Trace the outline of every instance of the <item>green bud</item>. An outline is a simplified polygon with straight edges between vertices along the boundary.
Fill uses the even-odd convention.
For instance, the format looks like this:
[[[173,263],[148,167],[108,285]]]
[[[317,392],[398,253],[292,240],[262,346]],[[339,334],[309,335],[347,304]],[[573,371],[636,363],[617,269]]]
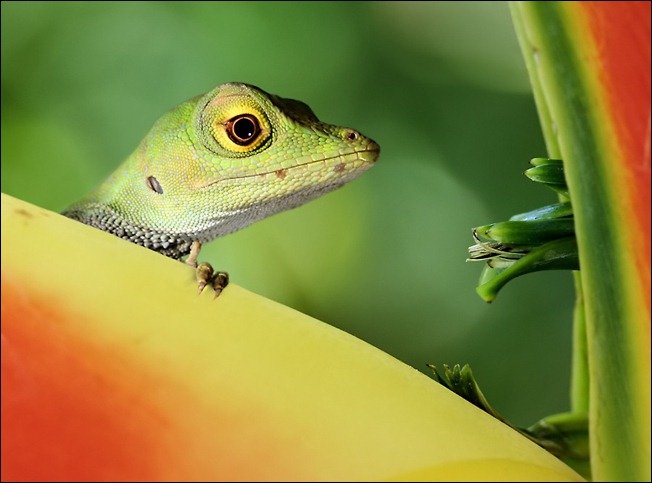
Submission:
[[[560,219],[546,219],[526,221],[506,221],[478,227],[474,231],[478,239],[482,241],[493,241],[498,242],[504,245],[527,245],[532,246],[539,245],[548,241],[560,238],[574,235],[574,220],[571,218],[562,218]]]
[[[545,206],[528,212],[515,215],[510,218],[510,220],[517,221],[529,221],[547,219],[554,219],[574,216],[573,215],[573,210],[571,204],[567,201],[562,203],[557,203]]]
[[[542,165],[527,169],[524,173],[529,179],[533,181],[550,185],[562,186],[565,187],[566,185],[563,166],[559,165]]]
[[[535,158],[531,159],[530,164],[533,166],[550,165],[554,165],[563,166],[563,161],[559,159],[543,158]]]
[[[528,273],[545,270],[579,270],[579,260],[576,237],[568,237],[554,240],[533,249],[529,253],[514,261],[508,267],[490,268],[485,268],[481,277],[481,283],[475,290],[485,302],[492,302],[501,288],[512,279]]]

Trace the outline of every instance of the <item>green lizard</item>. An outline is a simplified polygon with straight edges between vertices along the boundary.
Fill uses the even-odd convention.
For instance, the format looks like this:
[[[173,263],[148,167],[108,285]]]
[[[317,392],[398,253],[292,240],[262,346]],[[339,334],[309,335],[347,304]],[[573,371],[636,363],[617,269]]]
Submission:
[[[210,283],[218,296],[228,282],[228,274],[214,271],[208,262],[197,265],[197,258],[202,244],[281,211],[296,207],[337,188],[357,177],[374,164],[379,154],[378,144],[354,130],[322,123],[305,103],[269,94],[254,86],[241,83],[227,83],[181,104],[159,119],[137,148],[100,187],[62,213],[67,216],[176,259],[189,255],[185,262],[196,268],[200,291]]]

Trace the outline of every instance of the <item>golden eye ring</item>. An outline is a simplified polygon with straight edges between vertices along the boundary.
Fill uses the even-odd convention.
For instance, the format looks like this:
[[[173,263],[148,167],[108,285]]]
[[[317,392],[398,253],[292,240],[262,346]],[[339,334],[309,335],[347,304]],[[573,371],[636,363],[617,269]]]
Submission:
[[[262,131],[258,120],[254,115],[248,114],[243,114],[234,117],[225,123],[225,129],[228,136],[231,141],[240,146],[248,146],[254,143],[260,135]]]

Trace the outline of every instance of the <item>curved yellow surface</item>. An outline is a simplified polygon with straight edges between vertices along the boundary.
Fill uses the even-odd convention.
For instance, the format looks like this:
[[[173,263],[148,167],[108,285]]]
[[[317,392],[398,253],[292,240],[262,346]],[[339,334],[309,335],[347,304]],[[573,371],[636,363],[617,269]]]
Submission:
[[[581,481],[579,476],[547,452],[415,370],[357,338],[296,311],[231,284],[217,300],[207,289],[198,297],[192,268],[45,210],[2,195],[3,346],[3,420],[3,444],[3,479],[22,478],[210,480],[487,480]]]

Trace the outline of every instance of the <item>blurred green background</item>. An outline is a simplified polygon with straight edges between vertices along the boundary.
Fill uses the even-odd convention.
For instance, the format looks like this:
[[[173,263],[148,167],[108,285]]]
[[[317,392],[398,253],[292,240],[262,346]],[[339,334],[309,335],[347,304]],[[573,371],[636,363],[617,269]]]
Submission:
[[[537,273],[510,283],[491,306],[484,303],[473,292],[482,266],[465,262],[471,228],[552,202],[556,196],[522,176],[530,158],[546,154],[526,73],[505,2],[388,3],[135,3],[2,3],[2,191],[51,210],[60,210],[95,186],[131,152],[159,116],[182,101],[226,81],[245,81],[282,96],[304,100],[325,121],[355,127],[379,142],[383,150],[378,164],[357,181],[303,207],[278,215],[209,244],[201,255],[232,275],[233,282],[341,328],[427,373],[425,363],[470,362],[483,389],[499,411],[523,425],[567,408],[573,295],[571,276],[566,272]]]

